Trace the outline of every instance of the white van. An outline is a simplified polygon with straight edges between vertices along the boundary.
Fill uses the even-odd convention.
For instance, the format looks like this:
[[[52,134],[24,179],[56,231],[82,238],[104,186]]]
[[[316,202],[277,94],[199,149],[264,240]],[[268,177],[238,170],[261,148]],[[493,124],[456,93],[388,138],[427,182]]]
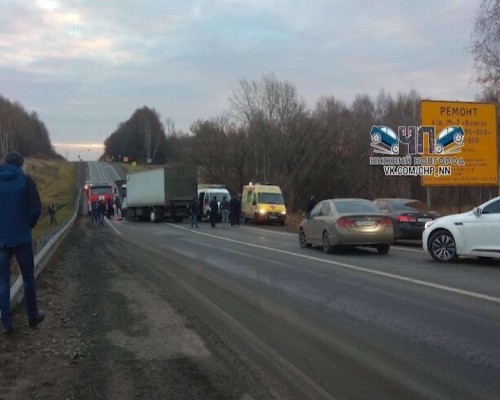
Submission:
[[[223,185],[211,184],[199,184],[198,187],[199,214],[198,219],[200,220],[205,219],[208,221],[210,217],[211,209],[209,204],[215,196],[219,205],[225,195],[228,202],[231,198],[230,193]],[[217,217],[217,221],[222,219],[222,214],[219,207],[219,210]]]

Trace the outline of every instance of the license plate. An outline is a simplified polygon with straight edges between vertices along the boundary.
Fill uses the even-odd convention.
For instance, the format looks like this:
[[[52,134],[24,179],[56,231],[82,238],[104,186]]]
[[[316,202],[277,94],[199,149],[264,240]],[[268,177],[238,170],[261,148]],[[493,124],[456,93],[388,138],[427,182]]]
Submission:
[[[376,225],[377,223],[376,221],[368,220],[362,220],[360,221],[355,221],[355,226],[360,227],[371,227]]]
[[[428,222],[432,220],[432,218],[418,218],[417,221],[420,222],[424,222],[422,223]]]
[[[276,219],[279,217],[272,215],[271,216],[270,214],[269,219]]]

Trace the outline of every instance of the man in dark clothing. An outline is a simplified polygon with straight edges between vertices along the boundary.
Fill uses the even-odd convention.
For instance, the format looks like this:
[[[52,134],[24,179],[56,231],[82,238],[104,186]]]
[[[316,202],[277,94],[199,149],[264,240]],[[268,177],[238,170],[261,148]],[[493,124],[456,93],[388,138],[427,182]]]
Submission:
[[[29,325],[33,329],[45,319],[45,314],[38,311],[37,304],[31,229],[36,225],[41,213],[41,203],[39,194],[35,183],[31,177],[25,174],[22,168],[24,160],[21,154],[13,151],[5,155],[5,163],[0,166],[0,303],[1,319],[4,334],[9,335],[13,333],[13,322],[10,298],[10,266],[13,255],[15,256],[20,269],[24,284],[24,298]]]
[[[239,226],[241,214],[241,204],[240,195],[238,194],[237,196],[233,196],[230,201],[231,224],[231,226]]]
[[[104,226],[104,222],[107,209],[107,208],[106,204],[104,200],[100,200],[97,207],[98,220],[99,224],[99,228],[101,228]]]
[[[199,229],[198,220],[199,206],[197,197],[195,195],[192,202],[189,207],[189,211],[191,219],[191,227],[197,226],[195,227]]]
[[[315,196],[311,196],[308,204],[306,210],[306,215],[309,216],[312,210],[317,203]]]
[[[216,196],[214,196],[212,200],[211,200],[209,204],[211,209],[210,212],[210,217],[211,227],[215,228],[216,227],[215,223],[218,215],[219,207]]]
[[[53,203],[49,203],[48,209],[48,213],[50,217],[50,225],[58,225],[56,218],[56,212],[57,210]]]

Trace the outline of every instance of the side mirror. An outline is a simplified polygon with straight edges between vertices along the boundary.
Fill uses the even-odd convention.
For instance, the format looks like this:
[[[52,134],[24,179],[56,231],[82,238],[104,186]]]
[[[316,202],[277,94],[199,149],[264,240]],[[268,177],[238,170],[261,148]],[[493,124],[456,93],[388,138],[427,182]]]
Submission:
[[[482,213],[482,209],[479,207],[474,207],[472,211],[475,216],[480,216]]]

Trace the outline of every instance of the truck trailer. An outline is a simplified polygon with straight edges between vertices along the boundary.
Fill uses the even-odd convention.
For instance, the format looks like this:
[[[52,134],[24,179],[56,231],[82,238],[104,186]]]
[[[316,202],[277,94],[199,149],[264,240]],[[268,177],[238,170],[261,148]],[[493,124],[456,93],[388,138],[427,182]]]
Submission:
[[[126,182],[121,188],[122,198],[122,216],[128,220],[148,219],[153,222],[158,222],[164,219],[180,222],[189,215],[189,205],[197,194],[197,168],[184,166],[165,166],[158,168],[127,175]]]

